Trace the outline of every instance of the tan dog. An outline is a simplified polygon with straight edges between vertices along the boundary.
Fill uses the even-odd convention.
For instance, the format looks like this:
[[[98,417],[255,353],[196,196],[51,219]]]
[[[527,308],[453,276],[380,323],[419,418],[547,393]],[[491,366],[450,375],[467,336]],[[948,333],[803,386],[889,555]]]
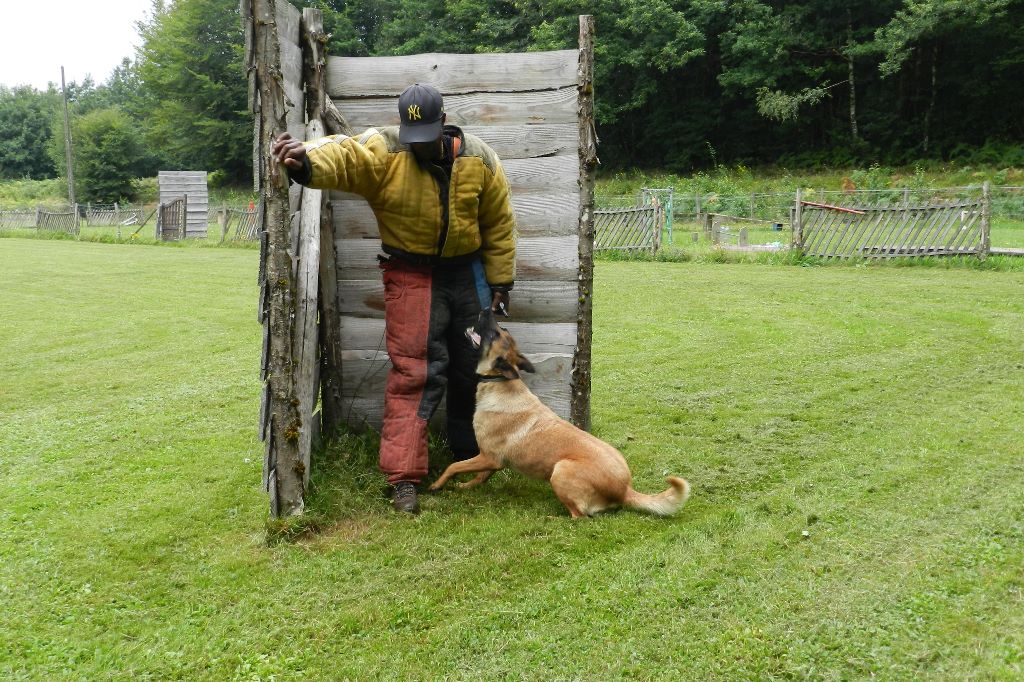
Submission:
[[[660,515],[670,515],[686,502],[690,486],[684,478],[668,477],[670,489],[653,496],[637,492],[631,486],[631,473],[621,453],[610,445],[560,418],[534,395],[520,378],[520,371],[535,372],[532,363],[518,352],[515,341],[506,330],[498,326],[490,310],[484,310],[475,327],[467,330],[467,338],[482,351],[477,371],[480,376],[473,424],[480,451],[476,457],[451,464],[429,489],[438,491],[456,474],[477,472],[478,476],[458,487],[467,488],[483,483],[498,469],[510,467],[528,476],[549,481],[557,497],[575,518],[622,506]]]

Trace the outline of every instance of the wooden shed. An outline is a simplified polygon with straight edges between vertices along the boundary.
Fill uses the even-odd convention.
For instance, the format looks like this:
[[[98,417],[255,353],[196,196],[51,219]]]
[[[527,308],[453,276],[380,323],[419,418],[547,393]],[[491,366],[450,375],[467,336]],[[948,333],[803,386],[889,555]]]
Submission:
[[[383,411],[383,388],[389,363],[383,342],[383,288],[375,256],[381,251],[376,219],[365,200],[355,195],[289,187],[284,172],[269,156],[270,143],[284,128],[304,139],[398,124],[397,97],[411,82],[430,83],[443,94],[448,121],[480,137],[498,152],[510,182],[518,226],[517,271],[509,328],[539,370],[527,383],[555,411],[586,429],[589,425],[590,340],[593,228],[593,170],[596,163],[592,85],[593,21],[581,16],[580,49],[516,54],[424,54],[400,57],[326,58],[319,10],[299,11],[283,0],[242,0],[252,107],[256,113],[255,156],[263,225],[260,316],[265,328],[262,374],[266,382],[261,411],[260,434],[267,444],[264,479],[274,516],[301,513],[308,479],[311,447],[318,429],[330,432],[339,424],[379,427]]]
[[[208,188],[206,171],[158,171],[159,204],[164,205],[182,197],[186,198],[185,238],[206,238],[208,230]]]

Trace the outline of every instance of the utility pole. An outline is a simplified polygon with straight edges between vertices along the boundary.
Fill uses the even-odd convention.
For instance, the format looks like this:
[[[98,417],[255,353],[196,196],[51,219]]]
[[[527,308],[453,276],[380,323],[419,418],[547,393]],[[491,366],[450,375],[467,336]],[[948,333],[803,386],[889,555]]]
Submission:
[[[61,78],[63,99],[64,117],[64,128],[67,174],[69,204],[74,209],[76,204],[74,190],[73,164],[72,141],[69,120],[67,95],[65,81],[64,68],[62,65],[61,70]]]

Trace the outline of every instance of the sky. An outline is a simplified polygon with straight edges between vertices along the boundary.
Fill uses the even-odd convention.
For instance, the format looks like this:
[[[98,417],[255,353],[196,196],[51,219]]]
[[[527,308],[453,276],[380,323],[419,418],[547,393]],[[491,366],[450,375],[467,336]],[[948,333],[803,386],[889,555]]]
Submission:
[[[37,3],[26,0],[0,0],[0,84],[8,87],[27,84],[43,90],[51,80],[59,89],[63,64],[66,80],[80,82],[89,74],[97,84],[104,82],[124,57],[135,58],[135,50],[140,42],[135,23],[151,15],[153,0],[41,0]]]

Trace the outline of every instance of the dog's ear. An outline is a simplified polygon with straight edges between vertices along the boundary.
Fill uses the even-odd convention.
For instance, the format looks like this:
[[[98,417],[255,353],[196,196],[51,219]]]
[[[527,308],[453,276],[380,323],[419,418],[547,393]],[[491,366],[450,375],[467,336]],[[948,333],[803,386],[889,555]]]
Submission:
[[[519,371],[507,361],[504,356],[499,356],[495,361],[493,366],[505,377],[509,379],[515,379],[519,378]]]
[[[517,363],[517,367],[521,370],[530,373],[534,373],[536,372],[535,368],[529,360],[525,357],[521,355],[517,355],[518,358]]]

